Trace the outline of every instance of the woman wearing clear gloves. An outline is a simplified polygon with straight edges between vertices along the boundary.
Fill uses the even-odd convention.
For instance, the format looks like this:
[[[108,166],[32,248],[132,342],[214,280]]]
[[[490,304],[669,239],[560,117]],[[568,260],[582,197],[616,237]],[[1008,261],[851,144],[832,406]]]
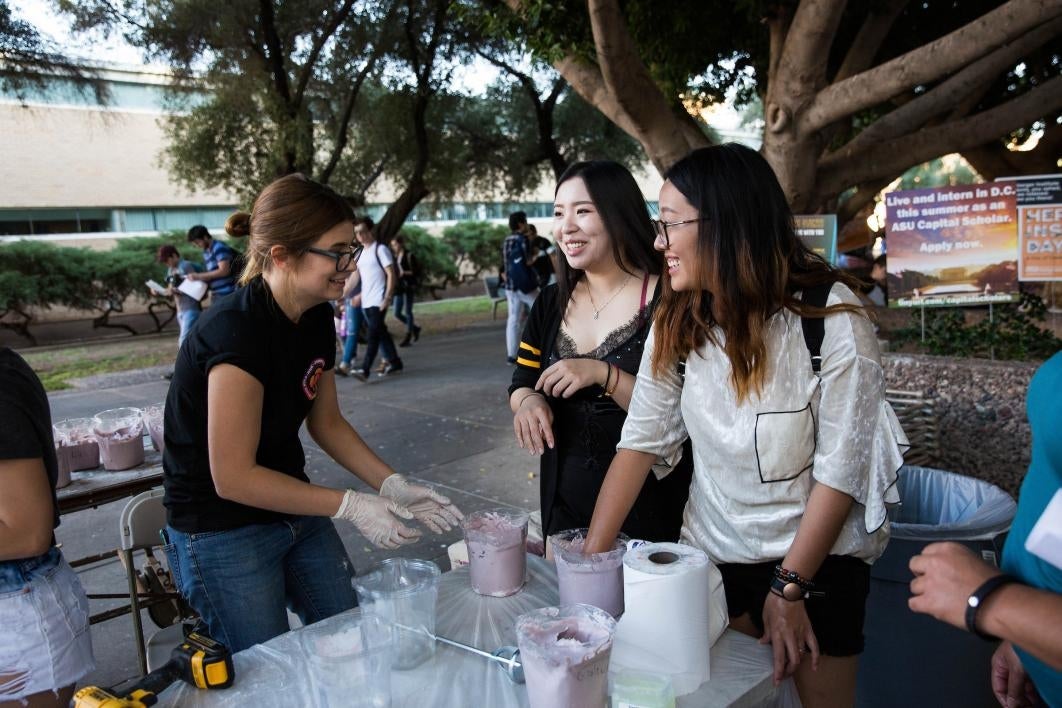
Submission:
[[[423,486],[408,483],[368,448],[340,413],[334,380],[335,336],[330,300],[338,298],[361,250],[352,235],[354,215],[345,201],[329,188],[295,174],[274,181],[257,197],[251,214],[234,213],[225,228],[233,235],[250,235],[242,289],[208,309],[180,351],[166,403],[164,473],[168,545],[166,549],[180,591],[202,617],[210,635],[236,652],[288,631],[286,607],[308,624],[354,607],[353,569],[330,517],[349,521],[377,547],[392,549],[415,541],[421,534],[407,523],[418,520],[436,533],[450,529],[462,516],[448,499]],[[322,450],[380,494],[328,488],[308,482],[299,431],[304,420],[309,435]]]
[[[559,178],[554,207],[554,236],[560,250],[558,283],[542,288],[525,326],[509,393],[518,445],[541,456],[540,500],[545,534],[588,526],[600,487],[616,449],[659,290],[661,263],[652,249],[652,226],[644,199],[631,173],[621,165],[610,160],[575,163]],[[692,473],[689,451],[671,471],[646,479],[621,528],[633,538],[655,541],[677,541]]]
[[[751,149],[732,144],[693,151],[669,170],[660,193],[656,246],[666,261],[665,285],[633,393],[622,439],[599,496],[585,549],[593,553],[609,547],[651,466],[676,454],[687,432],[693,444],[694,479],[681,533],[682,541],[705,551],[721,571],[731,626],[772,645],[775,681],[792,674],[804,707],[853,705],[870,564],[883,552],[889,535],[885,504],[899,502],[894,486],[906,439],[884,397],[884,379],[874,330],[844,278],[797,240],[785,195],[766,160]],[[822,329],[817,352],[813,350],[815,323]]]

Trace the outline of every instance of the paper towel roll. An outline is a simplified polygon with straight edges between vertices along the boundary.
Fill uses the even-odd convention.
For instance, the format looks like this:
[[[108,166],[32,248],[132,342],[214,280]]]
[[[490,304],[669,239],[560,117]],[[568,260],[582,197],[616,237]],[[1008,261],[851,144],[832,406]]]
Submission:
[[[721,575],[703,552],[690,546],[671,543],[652,543],[629,550],[624,559],[624,588],[626,611],[619,621],[613,645],[611,671],[631,669],[669,675],[677,697],[694,692],[709,676],[709,650],[727,626],[727,613]]]

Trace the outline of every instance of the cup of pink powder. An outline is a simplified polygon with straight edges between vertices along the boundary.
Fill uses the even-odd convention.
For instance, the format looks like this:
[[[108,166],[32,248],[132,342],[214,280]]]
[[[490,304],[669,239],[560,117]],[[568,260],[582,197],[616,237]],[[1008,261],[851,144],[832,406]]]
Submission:
[[[141,410],[136,408],[118,408],[100,412],[93,419],[93,431],[100,450],[100,455],[105,469],[114,471],[129,469],[143,463],[145,458],[143,441],[144,427]]]
[[[465,517],[462,526],[468,551],[469,569],[472,588],[478,594],[496,597],[505,597],[518,592],[524,585],[526,578],[526,541],[529,516],[526,512],[509,509],[491,509],[472,513]]]
[[[604,708],[607,699],[609,660],[617,621],[597,607],[578,604],[567,606],[542,608],[522,615],[516,620],[516,634],[531,708]]]
[[[146,407],[143,410],[143,420],[154,449],[159,452],[164,452],[164,447],[163,424],[165,407],[163,403]]]
[[[93,432],[93,420],[89,418],[64,419],[53,424],[54,440],[58,465],[57,489],[70,484],[72,472],[81,470],[94,469],[100,465],[100,451]]]
[[[582,551],[588,529],[582,528],[560,532],[549,537],[554,560],[556,564],[560,601],[562,605],[581,603],[597,607],[617,618],[624,612],[623,559],[629,538],[623,534],[619,535],[610,550],[602,553],[586,554]]]

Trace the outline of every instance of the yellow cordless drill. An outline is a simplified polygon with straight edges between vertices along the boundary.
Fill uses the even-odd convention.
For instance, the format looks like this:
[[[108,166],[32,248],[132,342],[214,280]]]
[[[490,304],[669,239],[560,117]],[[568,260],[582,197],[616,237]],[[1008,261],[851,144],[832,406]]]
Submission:
[[[192,632],[173,650],[170,660],[164,665],[146,675],[127,690],[119,691],[91,686],[79,690],[74,697],[74,708],[145,708],[157,703],[157,695],[177,680],[182,680],[201,689],[220,689],[232,686],[234,675],[231,654],[225,646],[200,633]]]

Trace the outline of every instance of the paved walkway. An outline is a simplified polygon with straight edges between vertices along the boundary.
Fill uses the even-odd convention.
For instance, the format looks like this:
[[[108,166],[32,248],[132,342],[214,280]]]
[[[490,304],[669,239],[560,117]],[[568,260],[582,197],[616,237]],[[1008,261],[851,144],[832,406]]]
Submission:
[[[337,379],[342,412],[373,449],[399,472],[432,483],[450,496],[464,512],[503,505],[537,509],[538,461],[519,449],[514,442],[505,391],[512,373],[504,357],[504,321],[484,323],[454,334],[422,339],[419,343],[402,351],[406,371],[393,377],[362,383],[350,378]],[[97,383],[102,389],[55,392],[50,397],[53,419],[82,416],[118,406],[143,406],[164,401],[168,384],[153,371],[138,372]],[[124,502],[119,502],[64,516],[56,535],[69,559],[116,548],[118,540],[118,518]],[[86,678],[87,683],[109,686],[136,675],[136,653],[131,620],[126,616],[93,626],[92,633],[98,669]],[[336,525],[356,568],[362,570],[391,555],[432,559],[447,569],[446,547],[461,537],[458,529],[440,537],[427,532],[421,541],[396,553],[375,550],[348,523],[341,522]],[[304,434],[308,475],[317,483],[337,487],[361,485],[331,460]],[[122,592],[125,588],[124,574],[117,558],[78,569],[87,592]],[[107,608],[106,601],[93,601],[92,612]],[[155,627],[144,613],[144,623],[149,632]]]

